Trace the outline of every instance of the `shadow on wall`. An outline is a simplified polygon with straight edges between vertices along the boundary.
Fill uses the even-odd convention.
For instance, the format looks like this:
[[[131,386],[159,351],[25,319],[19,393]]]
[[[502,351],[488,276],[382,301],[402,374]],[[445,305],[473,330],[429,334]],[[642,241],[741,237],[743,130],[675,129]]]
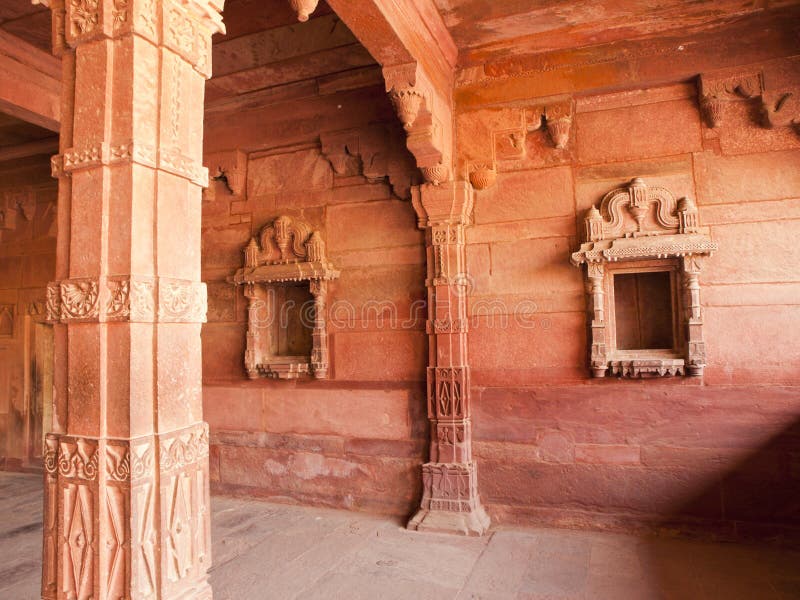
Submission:
[[[687,546],[685,541],[663,537],[645,538],[638,553],[642,571],[664,598],[698,599],[733,598],[768,600],[800,598],[800,571],[797,567],[800,544],[800,420],[783,430],[757,451],[734,463],[720,474],[709,473],[709,485],[680,506],[660,523],[662,531],[686,531],[686,519],[698,518],[694,532],[708,533],[718,541],[737,540],[737,544],[717,544],[699,541]],[[709,456],[708,469],[714,468],[715,459]],[[748,547],[748,542],[760,542],[759,547]],[[718,516],[699,520],[700,515]],[[772,542],[771,547],[761,542]]]
[[[696,470],[707,470],[706,486],[674,509],[660,522],[660,528],[666,532],[679,528],[679,523],[698,518],[691,530],[710,534],[714,540],[763,541],[800,548],[800,419],[782,430],[756,451],[727,463],[719,451],[709,450],[707,457],[697,457],[703,464],[693,465]]]

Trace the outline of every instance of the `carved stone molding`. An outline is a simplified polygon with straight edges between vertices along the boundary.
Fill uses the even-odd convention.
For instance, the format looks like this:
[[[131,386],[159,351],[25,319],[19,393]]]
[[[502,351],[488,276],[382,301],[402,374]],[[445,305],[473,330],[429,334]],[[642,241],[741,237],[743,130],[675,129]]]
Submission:
[[[683,198],[677,201],[667,188],[647,185],[641,178],[635,178],[626,186],[610,191],[602,200],[599,208],[594,206],[587,211],[584,221],[584,243],[571,257],[572,264],[579,267],[585,263],[590,312],[590,367],[594,377],[603,377],[608,373],[627,377],[682,375],[701,375],[705,364],[705,348],[702,339],[702,323],[699,290],[699,257],[710,256],[719,247],[711,240],[708,229],[699,225],[697,208],[691,199]],[[629,350],[630,346],[617,347],[614,297],[616,275],[663,272],[668,278],[671,292],[666,304],[672,307],[672,348],[640,349]]]
[[[206,287],[204,283],[170,278],[152,278],[135,276],[123,277],[116,276],[96,280],[90,279],[78,279],[53,282],[48,285],[45,309],[47,322],[97,321],[166,322],[205,323],[207,308]]]
[[[716,128],[722,123],[723,107],[724,103],[744,99],[751,99],[760,96],[764,89],[763,73],[755,72],[727,72],[707,74],[701,74],[698,79],[700,109],[707,124],[712,128]]]
[[[253,238],[244,249],[244,265],[228,280],[232,283],[243,286],[248,300],[248,330],[246,335],[245,368],[249,377],[253,380],[259,376],[282,379],[296,379],[308,373],[318,379],[327,378],[329,367],[329,355],[326,319],[327,282],[338,278],[339,273],[328,260],[325,244],[321,234],[304,221],[284,214],[263,227],[257,238]],[[287,323],[278,315],[284,315],[284,307],[294,308],[294,299],[279,306],[278,292],[286,294],[287,290],[306,285],[313,300]],[[307,332],[310,328],[310,352],[301,354],[293,353],[275,341],[281,337],[280,331],[291,326],[297,332]],[[312,311],[313,323],[308,322],[306,310]]]

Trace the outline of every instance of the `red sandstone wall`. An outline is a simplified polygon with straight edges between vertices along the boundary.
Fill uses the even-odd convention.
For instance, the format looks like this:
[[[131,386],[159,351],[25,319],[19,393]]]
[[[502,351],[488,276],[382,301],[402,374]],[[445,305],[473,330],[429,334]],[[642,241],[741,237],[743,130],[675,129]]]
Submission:
[[[362,127],[382,119],[397,127],[383,89],[373,88],[274,106],[270,104],[238,114],[207,117],[207,154],[213,170],[214,153],[231,148],[225,125],[235,118],[236,147],[248,150],[246,189],[237,197],[218,181],[203,205],[203,277],[209,288],[209,322],[203,329],[204,411],[212,431],[212,478],[217,489],[311,503],[407,514],[418,499],[420,483],[419,466],[424,459],[426,428],[424,385],[426,360],[425,311],[419,304],[424,297],[425,257],[423,238],[410,202],[396,197],[388,181],[371,182],[359,174],[336,175],[320,148],[319,134]],[[247,381],[243,366],[246,320],[243,292],[224,282],[243,263],[242,247],[268,222],[283,213],[299,216],[323,232],[330,259],[342,275],[329,287],[328,306],[340,317],[329,322],[331,373],[327,381]],[[400,128],[394,150],[385,135],[381,139],[382,153],[405,152]],[[367,133],[362,135],[359,148],[365,151]],[[407,322],[417,302],[417,319]],[[331,119],[319,118],[333,112]]]
[[[26,432],[31,392],[30,371],[26,379],[26,371],[31,365],[25,362],[27,344],[31,353],[33,323],[42,319],[47,282],[53,279],[55,270],[56,202],[56,183],[50,176],[49,157],[34,158],[0,163],[0,208],[7,212],[6,228],[0,229],[0,313],[8,308],[12,314],[11,334],[0,326],[0,468],[13,469],[37,466],[36,456],[41,456],[41,450],[29,452]],[[31,445],[36,444],[35,435],[29,434]]]
[[[758,102],[727,103],[722,127],[713,131],[700,121],[694,84],[677,85],[578,98],[569,148],[556,151],[541,131],[527,137],[527,159],[501,162],[496,186],[477,195],[474,226],[468,232],[469,271],[476,281],[471,306],[496,299],[513,308],[523,299],[537,305],[532,328],[492,326],[486,317],[477,318],[469,335],[474,389],[474,432],[481,494],[495,520],[626,527],[652,523],[709,528],[726,535],[769,534],[772,527],[800,526],[800,462],[800,248],[796,241],[800,187],[800,136],[790,128],[770,131],[759,126]],[[721,250],[705,263],[701,278],[708,360],[704,380],[590,380],[587,365],[586,303],[582,273],[568,263],[569,252],[577,246],[583,212],[607,193],[636,176],[698,201],[701,223],[709,227]],[[797,89],[800,79],[797,60],[765,64],[765,80],[776,89]],[[459,114],[462,134],[479,115],[473,106]]]
[[[694,83],[677,83],[641,90],[579,96],[568,149],[555,151],[543,130],[529,134],[524,157],[500,162],[497,184],[477,195],[473,225],[468,231],[468,261],[473,282],[472,313],[492,309],[495,318],[475,317],[470,335],[475,444],[482,498],[496,521],[627,528],[645,526],[702,528],[730,536],[769,533],[798,524],[800,422],[800,257],[794,234],[800,215],[800,137],[789,128],[771,131],[759,127],[757,103],[745,101],[725,105],[724,126],[714,131],[701,122]],[[286,99],[244,112],[207,114],[207,154],[241,147],[249,152],[247,191],[236,197],[218,184],[203,208],[204,279],[209,282],[209,323],[203,330],[205,415],[212,428],[212,469],[216,489],[408,515],[414,508],[419,491],[419,466],[426,454],[423,382],[427,349],[422,324],[402,331],[381,328],[375,314],[331,335],[332,377],[327,382],[248,382],[242,368],[245,329],[244,298],[223,281],[240,265],[242,245],[268,220],[284,212],[300,215],[323,229],[333,261],[342,271],[329,300],[352,302],[358,313],[369,300],[395,301],[401,313],[424,296],[423,241],[409,204],[394,198],[387,184],[334,175],[316,143],[318,134],[393,118],[380,88],[298,100]],[[704,380],[591,380],[586,365],[586,303],[582,273],[568,263],[585,209],[636,175],[695,199],[721,250],[706,262],[701,278],[708,362]],[[780,90],[800,85],[796,60],[764,64],[769,83]],[[470,122],[487,109],[470,100],[458,113],[460,135],[469,135]],[[531,328],[515,326],[514,308],[534,306]]]

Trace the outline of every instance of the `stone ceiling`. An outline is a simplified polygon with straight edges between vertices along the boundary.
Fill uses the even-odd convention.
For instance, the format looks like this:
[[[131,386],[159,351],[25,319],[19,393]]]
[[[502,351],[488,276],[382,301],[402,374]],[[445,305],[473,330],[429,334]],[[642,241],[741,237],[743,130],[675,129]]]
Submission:
[[[460,62],[464,67],[504,56],[569,49],[658,36],[677,32],[694,33],[724,25],[741,17],[798,4],[797,0],[774,0],[758,1],[736,0],[583,0],[577,3],[554,0],[434,0],[460,52]]]

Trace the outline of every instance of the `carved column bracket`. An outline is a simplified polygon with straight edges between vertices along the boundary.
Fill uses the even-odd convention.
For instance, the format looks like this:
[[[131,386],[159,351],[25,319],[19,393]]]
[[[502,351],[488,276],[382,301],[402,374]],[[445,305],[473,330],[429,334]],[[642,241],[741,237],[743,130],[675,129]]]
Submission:
[[[525,107],[508,107],[485,109],[459,114],[457,118],[458,138],[458,171],[471,182],[476,190],[485,190],[493,185],[500,167],[505,164],[512,168],[528,158],[529,135],[539,130],[546,132],[546,142],[558,151],[568,148],[574,112],[574,103],[571,97],[561,97]]]
[[[412,202],[417,213],[419,226],[426,230],[428,264],[426,284],[428,289],[429,320],[426,328],[429,338],[431,362],[427,370],[428,417],[430,422],[430,441],[429,462],[422,466],[423,496],[420,509],[408,525],[409,529],[453,532],[469,535],[482,535],[489,527],[489,518],[481,504],[477,488],[477,466],[471,455],[471,391],[467,350],[467,334],[468,330],[465,246],[465,227],[469,222],[473,204],[473,191],[467,182],[459,181],[437,186],[430,184],[413,189]]]
[[[762,72],[722,72],[709,74],[701,74],[698,79],[699,104],[703,116],[708,126],[715,129],[723,122],[723,108],[725,103],[745,99],[751,99],[760,96],[764,89]]]
[[[418,62],[400,65],[383,68],[386,90],[407,133],[407,147],[414,157],[426,180],[430,183],[437,185],[449,181],[452,174],[452,90],[438,87]]]

